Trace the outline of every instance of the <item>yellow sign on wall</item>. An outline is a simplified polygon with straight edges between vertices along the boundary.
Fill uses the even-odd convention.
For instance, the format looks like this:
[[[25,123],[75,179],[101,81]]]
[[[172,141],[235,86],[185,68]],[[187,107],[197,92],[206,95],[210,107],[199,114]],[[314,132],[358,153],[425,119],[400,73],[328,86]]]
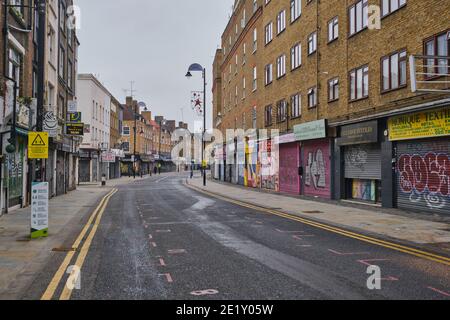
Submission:
[[[390,141],[394,141],[421,138],[427,138],[450,135],[450,106],[443,108],[434,110],[419,112],[412,114],[403,115],[390,118],[388,122],[389,136]]]
[[[28,158],[31,159],[48,159],[48,147],[49,143],[48,132],[29,132],[28,137]]]

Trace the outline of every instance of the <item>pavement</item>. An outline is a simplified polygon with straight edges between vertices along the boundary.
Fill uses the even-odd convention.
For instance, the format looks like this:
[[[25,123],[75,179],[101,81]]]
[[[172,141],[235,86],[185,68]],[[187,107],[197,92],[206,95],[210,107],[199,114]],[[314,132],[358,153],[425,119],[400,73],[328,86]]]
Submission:
[[[114,186],[131,183],[135,180],[131,176],[108,181],[106,187],[101,187],[101,183],[80,185],[78,189],[67,194],[53,198],[49,202],[49,237],[30,241],[30,223],[31,207],[15,210],[0,217],[0,299],[14,299],[23,289],[25,285],[35,277],[36,272],[46,264],[53,250],[63,250],[67,237],[82,226],[87,214],[91,212],[100,198],[110,191]],[[139,176],[138,181],[142,180]]]
[[[450,261],[442,259],[435,260],[416,256],[408,251],[393,250],[390,246],[368,242],[336,232],[240,205],[199,192],[185,185],[187,174],[170,174],[153,177],[135,183],[116,186],[118,191],[112,196],[97,217],[88,237],[80,244],[81,250],[74,253],[55,252],[20,295],[20,299],[38,299],[52,289],[48,299],[99,300],[269,300],[354,299],[358,300],[403,299],[450,300]],[[80,268],[78,287],[67,289],[71,279],[68,273],[57,273],[71,263]],[[373,289],[368,271],[374,264],[379,270],[379,287]],[[280,198],[270,205],[279,206]],[[215,188],[211,182],[207,188]]]
[[[186,182],[193,186],[212,193],[259,206],[272,208],[276,207],[277,210],[298,216],[373,235],[385,238],[408,242],[450,255],[450,223],[433,221],[429,217],[417,218],[418,214],[412,214],[408,216],[404,214],[392,214],[384,212],[379,208],[358,208],[353,206],[333,204],[318,200],[306,200],[277,193],[261,192],[253,189],[216,181],[209,179],[205,188],[203,184],[202,179],[198,176]]]

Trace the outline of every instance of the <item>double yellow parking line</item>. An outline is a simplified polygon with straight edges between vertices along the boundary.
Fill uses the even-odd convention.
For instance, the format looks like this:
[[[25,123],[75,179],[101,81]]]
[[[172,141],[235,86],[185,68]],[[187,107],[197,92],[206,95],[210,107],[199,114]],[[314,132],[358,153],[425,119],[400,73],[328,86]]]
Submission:
[[[185,185],[197,191],[222,200],[244,207],[258,211],[267,213],[295,221],[324,230],[369,243],[387,248],[408,254],[450,266],[450,258],[410,247],[387,241],[382,240],[346,230],[329,225],[293,215],[276,210],[270,209],[247,203],[224,196],[216,194],[188,184]]]
[[[86,224],[72,246],[72,250],[68,252],[65,258],[58,269],[41,298],[41,300],[51,300],[53,297],[75,254],[83,241],[83,244],[76,260],[75,266],[81,269],[91,244],[99,225],[105,209],[110,199],[118,190],[114,188],[106,195],[102,199],[89,218]],[[68,286],[64,285],[64,288],[59,298],[61,300],[69,300],[73,291]],[[89,230],[89,234],[85,237]]]

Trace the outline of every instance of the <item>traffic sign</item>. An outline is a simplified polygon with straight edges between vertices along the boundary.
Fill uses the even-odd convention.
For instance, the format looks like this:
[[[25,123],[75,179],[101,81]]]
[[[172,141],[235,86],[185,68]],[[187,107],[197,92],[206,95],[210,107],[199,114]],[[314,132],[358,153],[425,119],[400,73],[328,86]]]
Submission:
[[[48,132],[29,132],[28,139],[28,158],[31,159],[48,159],[48,153],[49,137]]]

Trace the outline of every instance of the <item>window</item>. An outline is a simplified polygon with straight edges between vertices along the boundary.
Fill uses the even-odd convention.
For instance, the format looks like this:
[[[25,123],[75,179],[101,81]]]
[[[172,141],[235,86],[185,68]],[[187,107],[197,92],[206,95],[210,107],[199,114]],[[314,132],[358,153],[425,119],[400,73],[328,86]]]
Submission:
[[[310,55],[314,53],[317,49],[317,32],[313,32],[313,33],[309,35],[308,40],[308,55]]]
[[[273,37],[273,24],[271,21],[270,23],[266,25],[265,30],[265,43],[266,45],[272,41]]]
[[[350,22],[349,29],[350,35],[356,34],[364,29],[368,26],[368,0],[360,0],[352,6],[350,7],[349,12]]]
[[[243,77],[243,88],[242,95],[242,99],[245,99],[246,97],[246,79],[247,78]]]
[[[291,48],[291,70],[293,70],[301,66],[301,45],[302,44],[298,43]]]
[[[308,89],[308,107],[311,108],[316,107],[317,105],[317,88],[315,87]]]
[[[296,118],[301,116],[301,98],[300,94],[296,94],[291,97],[291,118]]]
[[[258,0],[253,0],[253,13],[255,13],[257,11],[258,7]]]
[[[272,74],[273,68],[272,64],[268,64],[270,65],[266,65],[265,70],[265,84],[267,85],[271,83],[272,83],[273,79],[273,75]]]
[[[56,60],[55,45],[56,42],[55,33],[54,29],[49,25],[48,36],[48,40],[49,56],[49,60],[51,64],[55,66],[56,64],[55,60]]]
[[[67,83],[68,81],[68,87],[71,88],[72,88],[73,82],[73,77],[72,79],[73,73],[73,65],[71,61],[68,61],[68,78]]]
[[[60,22],[60,26],[61,30],[65,31],[66,19],[66,9],[63,3],[61,3],[59,8],[60,10],[59,16]]]
[[[130,146],[129,142],[123,142],[122,144],[122,148],[124,152],[129,152],[130,150]]]
[[[124,126],[123,129],[123,135],[125,136],[129,136],[130,134],[130,127],[128,126]]]
[[[434,56],[442,56],[446,57],[450,56],[449,50],[450,42],[450,34],[446,32],[437,35],[425,41],[424,46],[425,55]],[[426,78],[432,78],[430,77],[445,75],[449,73],[448,59],[428,59],[425,64],[427,65],[426,72],[430,74]]]
[[[65,51],[63,47],[60,47],[59,58],[59,76],[64,79],[65,79],[64,67],[65,61]]]
[[[282,100],[277,103],[277,122],[282,122],[286,121],[287,117],[287,104],[285,100]]]
[[[280,12],[277,17],[277,34],[279,34],[283,31],[285,30],[286,26],[286,11],[284,10]]]
[[[246,130],[246,116],[245,111],[242,115],[242,129],[245,130]]]
[[[283,55],[277,58],[277,78],[281,78],[282,77],[286,74],[286,67],[285,65],[286,61],[286,57],[287,56]]]
[[[368,74],[369,70],[368,66],[364,66],[350,71],[350,100],[356,100],[368,97],[369,83],[369,76]]]
[[[328,81],[328,101],[331,102],[339,99],[339,82],[338,78],[335,78]]]
[[[257,68],[256,65],[253,69],[253,87],[252,85],[253,91],[255,91],[257,90]]]
[[[9,73],[9,77],[15,80],[17,84],[18,87],[20,87],[21,77],[22,59],[22,55],[18,52],[12,48],[10,48],[9,51],[9,70],[8,68]]]
[[[328,24],[328,42],[331,42],[337,39],[338,37],[338,17],[334,17]]]
[[[244,65],[246,62],[246,43],[243,43],[243,51],[242,64]]]
[[[257,125],[257,108],[255,105],[252,110],[252,128],[255,129],[256,129]]]
[[[272,106],[270,105],[265,107],[265,126],[271,126],[272,124]]]
[[[256,27],[253,31],[253,52],[254,54],[257,50],[257,31]]]
[[[407,64],[407,57],[406,50],[402,50],[402,51],[394,53],[388,56],[382,58],[382,79],[383,83],[382,87],[382,91],[386,91],[395,89],[406,86]]]
[[[301,14],[301,0],[292,0],[290,1],[291,15],[291,22],[293,22],[299,18]]]
[[[405,5],[406,5],[406,0],[382,0],[382,15],[383,17],[388,15],[396,11]]]

